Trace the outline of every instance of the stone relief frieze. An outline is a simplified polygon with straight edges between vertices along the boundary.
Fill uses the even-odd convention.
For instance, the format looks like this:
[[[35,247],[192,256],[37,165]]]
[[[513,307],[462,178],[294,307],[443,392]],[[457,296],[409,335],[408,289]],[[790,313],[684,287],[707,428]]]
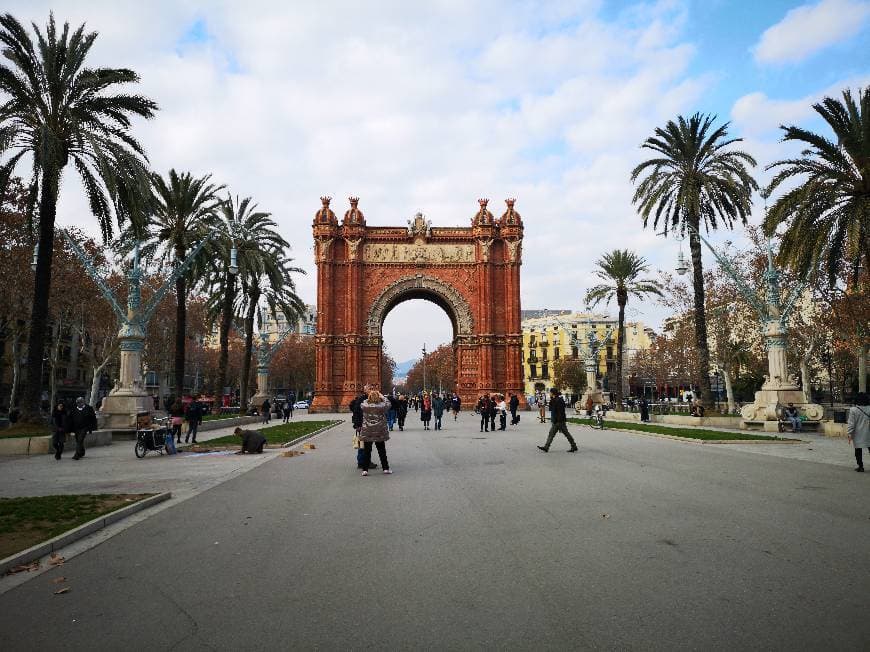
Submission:
[[[363,258],[365,262],[375,263],[428,264],[441,264],[472,263],[475,259],[474,244],[407,244],[399,243],[395,244],[365,243],[363,247]]]

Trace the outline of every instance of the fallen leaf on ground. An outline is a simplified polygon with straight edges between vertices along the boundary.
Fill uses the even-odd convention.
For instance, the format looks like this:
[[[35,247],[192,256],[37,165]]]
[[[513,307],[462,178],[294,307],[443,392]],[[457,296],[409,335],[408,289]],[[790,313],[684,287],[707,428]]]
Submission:
[[[305,443],[304,445],[303,443],[303,448],[311,450],[316,449],[316,448],[315,444],[309,443]]]
[[[65,564],[65,558],[60,556],[55,553],[52,553],[48,561],[49,565],[55,566]]]
[[[57,584],[62,583],[66,581],[66,577],[59,577],[52,580],[51,579],[52,583]]]
[[[601,517],[605,519],[609,518],[609,514],[602,514]]]
[[[41,567],[38,561],[35,561],[29,564],[24,564],[14,567],[10,569],[9,574],[14,574],[22,572],[28,572],[37,570]]]
[[[54,593],[55,595],[64,594],[70,591],[70,587],[65,587],[60,589]]]

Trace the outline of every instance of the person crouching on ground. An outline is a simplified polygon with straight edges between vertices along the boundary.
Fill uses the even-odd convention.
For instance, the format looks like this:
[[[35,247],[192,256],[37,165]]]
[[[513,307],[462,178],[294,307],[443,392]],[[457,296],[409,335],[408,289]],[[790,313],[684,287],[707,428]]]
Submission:
[[[550,407],[550,417],[551,425],[545,446],[537,446],[541,451],[548,452],[551,445],[557,432],[561,432],[565,435],[569,442],[571,447],[568,452],[576,452],[578,448],[573,438],[567,429],[566,422],[566,412],[565,403],[557,388],[551,388]]]
[[[368,467],[371,461],[371,453],[373,443],[377,449],[384,475],[391,473],[387,456],[385,442],[390,439],[386,415],[389,408],[389,404],[378,390],[371,390],[366,400],[362,402],[361,407],[363,414],[363,423],[360,433],[360,438],[364,444],[364,452],[361,476],[369,476]]]
[[[847,433],[849,441],[854,447],[854,452],[857,464],[856,471],[860,472],[864,472],[862,452],[862,447],[867,447],[870,454],[870,408],[867,407],[870,402],[866,393],[858,393],[855,400],[856,405],[849,409],[847,421]]]
[[[242,447],[240,452],[243,454],[248,453],[255,453],[260,454],[262,453],[267,440],[259,431],[253,430],[246,430],[237,427],[234,432],[235,435],[241,437]]]

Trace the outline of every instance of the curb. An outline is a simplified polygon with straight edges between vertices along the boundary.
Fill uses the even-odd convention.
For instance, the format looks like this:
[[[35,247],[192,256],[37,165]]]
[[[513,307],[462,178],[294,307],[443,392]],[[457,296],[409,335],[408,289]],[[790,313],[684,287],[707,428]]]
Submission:
[[[614,428],[605,428],[612,431],[657,438],[696,444],[719,444],[723,445],[734,444],[760,444],[764,445],[775,444],[785,444],[789,445],[806,443],[798,439],[761,440],[749,439],[705,440],[658,433],[646,432],[632,429]],[[574,424],[577,425],[587,425],[585,424]]]
[[[280,448],[288,448],[320,434],[326,431],[336,427],[346,422],[346,420],[336,420],[336,421],[313,432],[309,433],[289,442],[281,444]]]
[[[6,575],[11,568],[19,565],[26,564],[45,556],[131,515],[172,498],[171,492],[163,492],[109,513],[75,528],[49,540],[35,545],[10,557],[0,560],[0,576]]]

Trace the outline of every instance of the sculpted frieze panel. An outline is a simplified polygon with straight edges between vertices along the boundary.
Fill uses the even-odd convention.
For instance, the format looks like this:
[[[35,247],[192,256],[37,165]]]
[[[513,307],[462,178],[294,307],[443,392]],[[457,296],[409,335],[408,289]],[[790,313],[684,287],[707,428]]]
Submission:
[[[363,258],[366,262],[377,263],[391,263],[412,264],[417,263],[436,264],[472,263],[475,259],[474,244],[408,244],[398,243],[394,244],[366,243],[363,247]]]

